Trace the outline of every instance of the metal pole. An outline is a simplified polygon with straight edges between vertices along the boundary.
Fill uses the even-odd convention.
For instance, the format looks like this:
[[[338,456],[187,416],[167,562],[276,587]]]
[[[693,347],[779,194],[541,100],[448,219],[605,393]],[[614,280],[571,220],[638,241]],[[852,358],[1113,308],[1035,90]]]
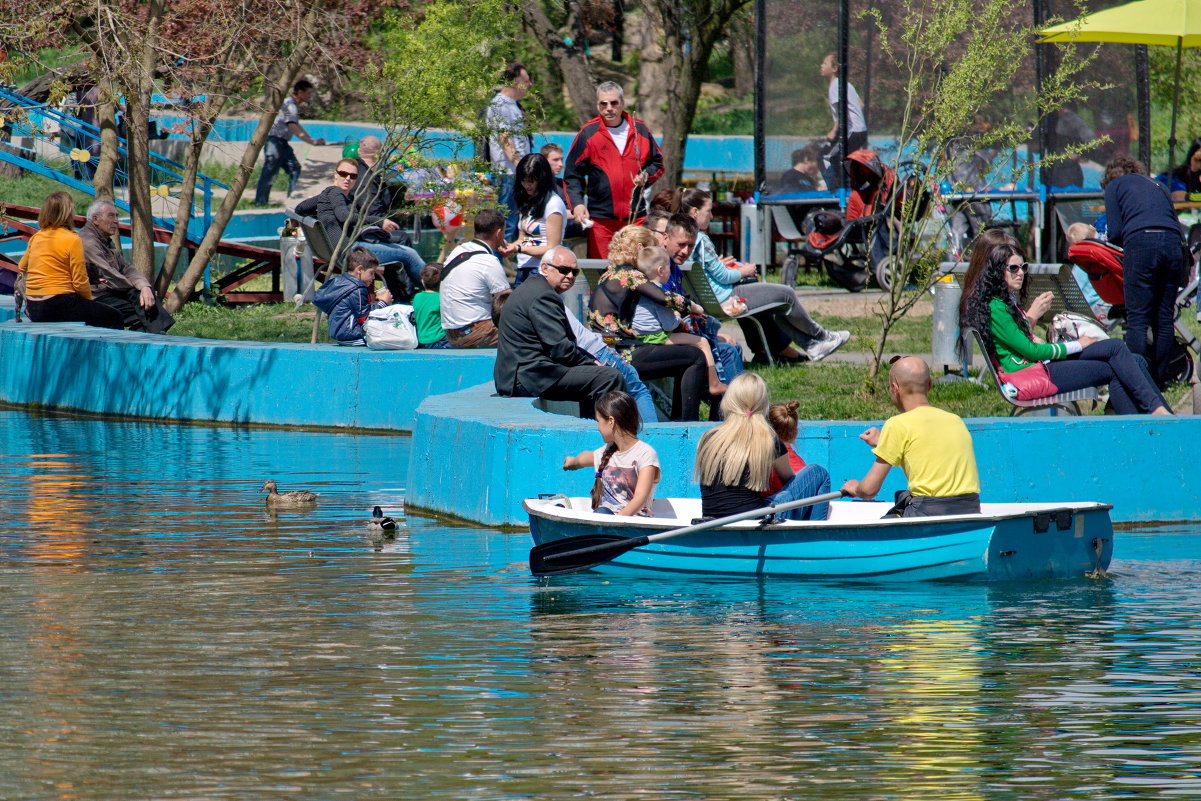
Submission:
[[[1136,67],[1138,145],[1139,160],[1153,173],[1151,166],[1151,122],[1148,49],[1146,45],[1135,45]],[[1168,165],[1170,170],[1173,165]]]
[[[848,100],[849,60],[849,25],[850,21],[849,0],[840,0],[839,13],[839,38],[838,42],[839,82],[838,114],[839,120],[839,147],[844,163],[848,154],[849,138],[847,104]],[[846,181],[845,170],[840,163],[840,184],[843,188],[841,196],[846,197]]]
[[[765,101],[764,92],[765,76],[766,26],[766,0],[755,0],[754,63],[754,188],[757,193],[766,190],[765,137]]]
[[[1038,95],[1038,119],[1036,145],[1040,165],[1039,176],[1041,187],[1045,192],[1049,179],[1049,169],[1043,160],[1047,150],[1048,130],[1047,112],[1043,98],[1043,84],[1046,71],[1046,46],[1035,43],[1035,60],[1036,84]],[[1041,220],[1035,222],[1042,229],[1039,237],[1032,236],[1036,259],[1041,259],[1041,253],[1049,246],[1044,240],[1052,229],[1049,219]],[[1047,15],[1043,0],[1032,0],[1032,14],[1036,29],[1040,30],[1044,27]],[[1053,203],[1036,203],[1033,210],[1040,215],[1052,212]]]
[[[1172,170],[1175,166],[1175,159],[1174,155],[1177,141],[1176,137],[1177,115],[1179,104],[1182,57],[1182,46],[1183,38],[1179,37],[1177,42],[1172,112],[1171,117],[1170,135],[1168,142],[1169,152],[1168,171]]]

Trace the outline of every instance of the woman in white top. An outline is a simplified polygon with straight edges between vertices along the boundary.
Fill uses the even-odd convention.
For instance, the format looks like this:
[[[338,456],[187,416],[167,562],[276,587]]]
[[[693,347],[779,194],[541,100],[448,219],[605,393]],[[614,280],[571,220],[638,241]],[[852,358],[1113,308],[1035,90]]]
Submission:
[[[516,166],[514,200],[519,216],[518,241],[506,245],[502,252],[506,255],[517,254],[517,274],[515,286],[519,285],[532,273],[537,270],[542,255],[552,248],[561,244],[567,211],[565,203],[555,188],[554,176],[546,157],[539,153],[531,153],[522,158]]]

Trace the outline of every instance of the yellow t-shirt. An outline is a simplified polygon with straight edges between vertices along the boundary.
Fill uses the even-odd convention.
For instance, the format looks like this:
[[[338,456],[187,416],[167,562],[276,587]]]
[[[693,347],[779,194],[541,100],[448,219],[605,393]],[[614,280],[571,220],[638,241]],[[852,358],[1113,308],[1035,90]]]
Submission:
[[[74,231],[63,228],[48,228],[35,233],[27,243],[27,249],[19,264],[19,270],[27,273],[26,296],[46,296],[76,294],[90,300],[92,295],[88,278],[82,240]]]
[[[921,406],[891,418],[885,422],[874,454],[891,465],[901,467],[906,475],[910,492],[916,496],[953,496],[979,492],[979,480],[971,437],[964,423],[957,415],[932,406]]]

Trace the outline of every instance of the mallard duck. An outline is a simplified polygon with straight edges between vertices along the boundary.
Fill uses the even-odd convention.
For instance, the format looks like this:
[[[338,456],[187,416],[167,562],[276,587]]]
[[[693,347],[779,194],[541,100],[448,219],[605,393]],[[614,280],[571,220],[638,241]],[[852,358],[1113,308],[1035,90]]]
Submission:
[[[397,527],[396,522],[390,517],[384,516],[380,505],[373,507],[373,517],[366,523],[369,529],[375,531],[394,531]]]
[[[318,497],[315,493],[305,490],[300,490],[278,493],[276,482],[268,479],[263,485],[260,491],[268,492],[265,503],[268,507],[309,505],[315,503]]]

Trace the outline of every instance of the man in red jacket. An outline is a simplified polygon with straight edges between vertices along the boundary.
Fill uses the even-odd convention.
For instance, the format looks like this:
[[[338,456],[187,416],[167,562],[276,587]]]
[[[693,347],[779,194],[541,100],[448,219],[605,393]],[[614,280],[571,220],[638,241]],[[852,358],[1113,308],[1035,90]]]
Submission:
[[[648,186],[660,177],[663,171],[661,151],[646,124],[625,112],[624,93],[621,86],[613,82],[604,82],[597,89],[598,116],[584,125],[578,133],[571,147],[566,161],[565,182],[571,200],[573,218],[587,229],[589,258],[607,258],[609,240],[615,232],[627,224],[639,222],[646,214],[643,198]]]

